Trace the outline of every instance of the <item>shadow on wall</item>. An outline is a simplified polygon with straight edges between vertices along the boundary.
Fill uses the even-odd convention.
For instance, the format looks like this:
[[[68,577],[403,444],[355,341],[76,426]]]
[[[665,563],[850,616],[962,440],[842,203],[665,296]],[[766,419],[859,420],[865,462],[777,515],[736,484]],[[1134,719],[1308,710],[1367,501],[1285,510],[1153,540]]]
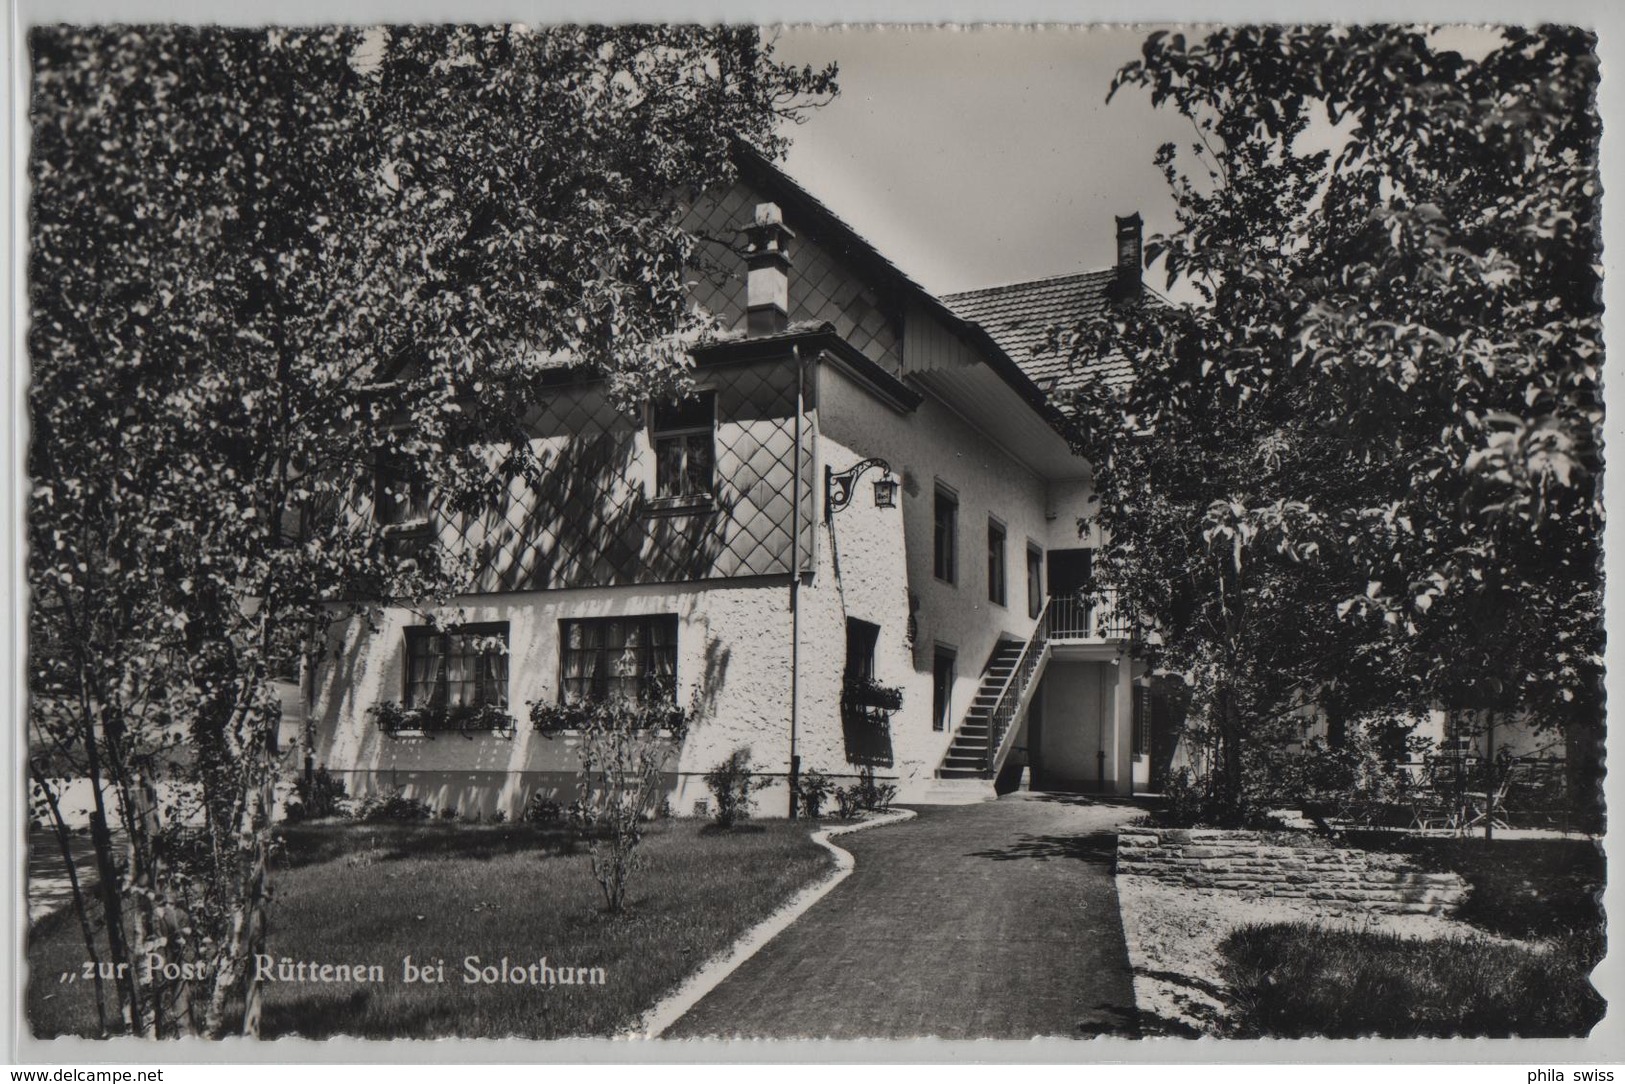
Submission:
[[[636,479],[639,454],[633,430],[623,426],[569,439],[540,453],[540,478],[511,485],[506,506],[486,513],[459,533],[481,553],[477,589],[484,592],[537,590],[703,578],[711,573],[721,550],[722,524],[732,520],[739,496],[722,485],[716,501],[676,514],[652,505]]]
[[[731,649],[723,645],[720,640],[707,634],[702,673],[693,691],[689,717],[690,727],[699,725],[714,714],[719,695],[725,683],[727,671],[731,657]]]
[[[895,761],[890,728],[890,713],[882,711],[844,706],[841,710],[845,751],[847,764],[865,767],[893,767]]]

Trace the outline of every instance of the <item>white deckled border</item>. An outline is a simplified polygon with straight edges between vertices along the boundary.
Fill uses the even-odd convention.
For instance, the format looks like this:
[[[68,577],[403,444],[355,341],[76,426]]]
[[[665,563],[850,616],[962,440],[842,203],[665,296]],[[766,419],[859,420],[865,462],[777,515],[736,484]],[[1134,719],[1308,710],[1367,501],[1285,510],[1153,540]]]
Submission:
[[[669,995],[641,1016],[638,1021],[621,1034],[622,1039],[657,1039],[726,978],[851,874],[856,862],[850,853],[830,842],[831,837],[902,822],[916,817],[914,810],[896,809],[875,819],[824,828],[812,834],[811,839],[831,853],[835,860],[835,870],[827,878],[803,889],[786,904],[742,935],[729,949],[710,960]]]

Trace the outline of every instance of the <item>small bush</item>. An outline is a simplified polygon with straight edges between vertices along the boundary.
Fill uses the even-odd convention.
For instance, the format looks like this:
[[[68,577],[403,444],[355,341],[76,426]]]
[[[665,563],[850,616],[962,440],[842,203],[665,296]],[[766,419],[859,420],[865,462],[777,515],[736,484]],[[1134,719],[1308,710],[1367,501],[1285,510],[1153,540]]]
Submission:
[[[816,770],[812,770],[803,774],[799,780],[798,793],[803,813],[810,818],[819,818],[826,800],[834,790],[834,785],[824,774]]]
[[[1606,1006],[1587,978],[1601,951],[1601,939],[1554,942],[1545,953],[1482,938],[1411,939],[1384,933],[1327,929],[1304,923],[1249,925],[1234,931],[1220,946],[1233,1032],[1242,1037],[1546,1037],[1585,1036],[1600,1019]]]
[[[897,792],[897,787],[892,784],[876,784],[873,768],[865,768],[860,773],[857,787],[860,804],[864,810],[879,813],[887,811]]]
[[[439,819],[447,821],[454,821],[458,819],[458,809],[454,806],[445,806],[439,812]],[[479,815],[477,811],[471,813],[469,819],[474,823],[478,823]]]
[[[537,790],[528,800],[522,818],[526,823],[545,824],[558,824],[564,817],[566,811],[560,802]]]
[[[405,796],[399,787],[385,795],[368,797],[362,804],[359,814],[360,819],[366,821],[399,821],[408,822],[428,820],[433,816],[433,810],[426,802]]]
[[[752,791],[765,786],[767,781],[756,781],[752,778],[750,752],[747,747],[737,750],[715,768],[705,774],[704,781],[712,793],[716,803],[715,821],[720,827],[727,828],[750,817],[753,806]]]
[[[837,788],[833,793],[837,806],[837,815],[844,820],[850,820],[856,818],[864,809],[861,788],[857,785],[847,788]]]
[[[324,765],[317,768],[307,780],[303,775],[295,781],[295,799],[287,804],[286,819],[292,821],[339,816],[348,816],[350,812],[346,784],[342,778],[334,775]]]

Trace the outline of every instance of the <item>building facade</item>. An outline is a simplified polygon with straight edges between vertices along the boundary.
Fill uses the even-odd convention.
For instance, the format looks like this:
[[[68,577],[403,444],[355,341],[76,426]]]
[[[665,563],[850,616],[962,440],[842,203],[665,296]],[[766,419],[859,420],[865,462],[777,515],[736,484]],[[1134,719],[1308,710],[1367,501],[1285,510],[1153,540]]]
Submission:
[[[1094,541],[1079,529],[1090,499],[1090,466],[1070,450],[1049,397],[1061,382],[1022,345],[1034,322],[1133,295],[1139,288],[1139,219],[1120,220],[1120,265],[1104,272],[937,299],[910,281],[832,213],[767,163],[746,156],[737,185],[694,203],[691,224],[708,236],[743,238],[745,255],[718,241],[700,262],[693,298],[730,330],[694,350],[695,396],[623,413],[594,381],[562,382],[532,427],[541,481],[515,480],[503,503],[474,519],[437,516],[431,501],[404,510],[382,485],[375,512],[397,529],[480,555],[473,590],[432,613],[388,607],[339,627],[318,671],[305,739],[312,760],[345,778],[352,796],[397,788],[438,808],[519,816],[534,794],[570,801],[577,761],[572,735],[532,729],[529,705],[622,697],[672,700],[689,711],[689,729],[671,764],[670,803],[682,815],[710,798],[701,776],[741,748],[769,787],[757,799],[762,813],[785,813],[791,775],[816,770],[840,782],[867,768],[909,800],[978,800],[1023,772],[1040,785],[1126,793],[1149,782],[1149,737],[1134,725],[1137,699],[1125,621],[1082,597]]]

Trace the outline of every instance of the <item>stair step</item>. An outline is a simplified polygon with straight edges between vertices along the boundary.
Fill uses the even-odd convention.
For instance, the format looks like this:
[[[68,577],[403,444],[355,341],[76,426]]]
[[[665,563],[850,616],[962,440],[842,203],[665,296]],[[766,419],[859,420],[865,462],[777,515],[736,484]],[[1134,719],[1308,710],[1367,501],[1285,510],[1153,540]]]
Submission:
[[[937,777],[944,780],[955,779],[984,779],[988,777],[985,769],[946,767],[938,769]]]

